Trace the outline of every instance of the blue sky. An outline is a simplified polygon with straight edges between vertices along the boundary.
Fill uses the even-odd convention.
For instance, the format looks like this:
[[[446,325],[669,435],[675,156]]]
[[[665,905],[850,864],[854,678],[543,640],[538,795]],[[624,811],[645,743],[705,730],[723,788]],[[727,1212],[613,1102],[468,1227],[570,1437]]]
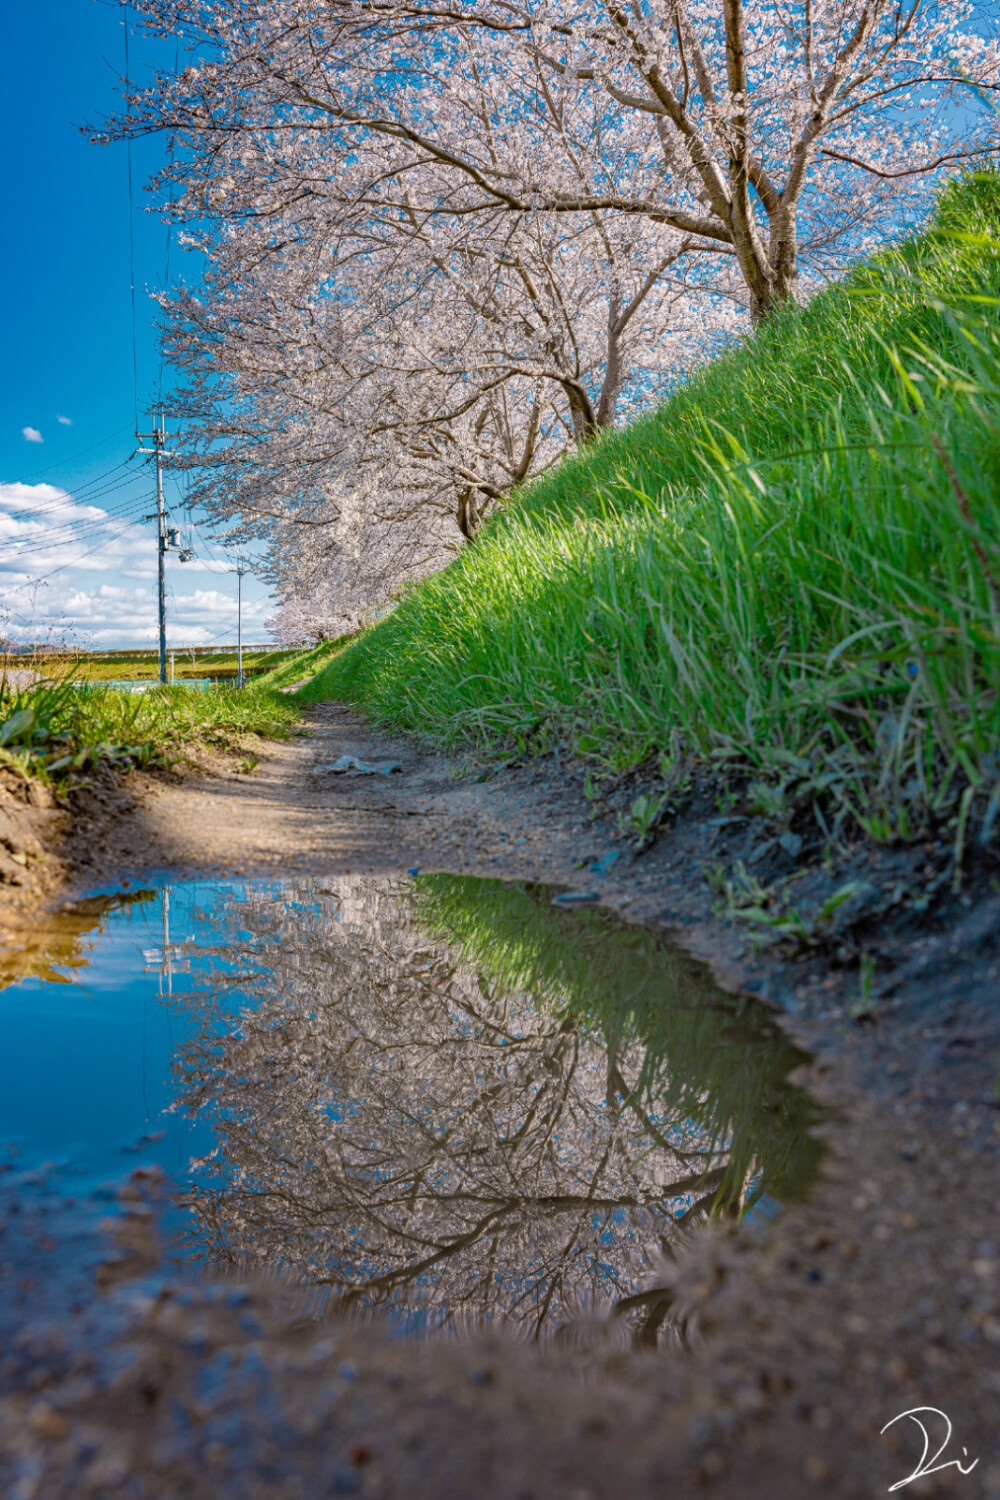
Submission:
[[[0,199],[0,605],[9,616],[0,626],[19,639],[64,636],[112,648],[155,643],[155,528],[151,523],[129,524],[153,510],[153,475],[134,460],[133,386],[126,147],[93,147],[77,127],[113,110],[124,57],[122,11],[104,0],[51,0],[47,3],[5,7],[0,67],[0,133],[7,144]],[[172,644],[236,640],[236,582],[223,549],[200,530],[193,535],[198,557],[187,565],[168,558],[168,640]],[[154,139],[133,146],[138,388],[140,417],[156,394],[160,360],[146,287],[163,285],[167,230],[145,211],[144,183],[158,164],[163,145]],[[265,587],[250,577],[244,585],[244,639],[263,641],[269,605]],[[136,77],[151,63],[150,44],[133,37],[131,55]],[[175,243],[171,251],[171,276],[187,269]],[[179,509],[179,489],[168,477],[166,498]]]

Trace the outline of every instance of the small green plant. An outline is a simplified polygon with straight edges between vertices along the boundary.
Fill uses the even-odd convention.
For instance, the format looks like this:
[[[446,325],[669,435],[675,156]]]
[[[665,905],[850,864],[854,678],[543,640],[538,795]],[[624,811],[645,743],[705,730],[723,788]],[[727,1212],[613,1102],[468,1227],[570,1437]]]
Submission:
[[[851,1014],[854,1019],[862,1019],[870,1015],[874,1008],[874,984],[876,968],[875,956],[866,950],[861,955],[859,969],[859,994],[851,1009]]]
[[[584,771],[583,793],[589,805],[589,818],[593,820],[600,816],[604,803],[604,796],[589,768]]]
[[[739,804],[739,796],[727,787],[717,793],[715,799],[716,811],[723,816],[727,816],[732,813]]]
[[[859,882],[849,882],[830,895],[812,916],[804,915],[786,901],[791,881],[785,881],[779,893],[775,888],[762,888],[743,870],[742,878],[746,893],[734,889],[727,913],[734,919],[745,922],[751,927],[758,943],[785,941],[799,947],[815,946],[830,936],[839,910],[864,889]],[[760,899],[753,902],[754,886],[760,894]]]
[[[788,800],[784,786],[774,786],[762,781],[754,781],[747,787],[747,804],[749,811],[782,824],[787,823],[789,816]]]
[[[668,799],[666,795],[642,794],[633,800],[627,813],[619,814],[618,821],[619,830],[624,835],[634,839],[636,849],[640,852],[647,847],[666,810]]]
[[[737,861],[731,878],[725,881],[723,887],[726,899],[726,911],[730,916],[747,910],[765,909],[776,899],[776,888],[762,885],[748,870],[743,861]]]

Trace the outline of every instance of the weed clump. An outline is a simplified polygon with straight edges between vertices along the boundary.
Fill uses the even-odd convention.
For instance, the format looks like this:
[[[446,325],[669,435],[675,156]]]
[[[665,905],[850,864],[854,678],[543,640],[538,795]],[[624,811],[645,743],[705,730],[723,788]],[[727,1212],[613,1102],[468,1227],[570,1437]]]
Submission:
[[[137,694],[69,679],[39,682],[13,691],[0,676],[0,765],[8,765],[28,777],[58,783],[104,765],[122,771],[181,762],[197,744],[234,750],[244,735],[286,738],[301,716],[292,702],[280,692],[253,684],[239,691],[227,686],[213,686],[202,693],[168,685]]]

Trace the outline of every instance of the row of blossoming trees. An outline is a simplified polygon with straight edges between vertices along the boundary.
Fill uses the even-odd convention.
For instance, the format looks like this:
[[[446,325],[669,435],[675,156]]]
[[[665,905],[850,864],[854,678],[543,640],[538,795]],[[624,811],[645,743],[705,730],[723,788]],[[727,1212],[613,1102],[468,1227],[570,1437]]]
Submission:
[[[314,0],[135,0],[134,9],[153,34],[178,39],[179,67],[129,91],[127,111],[104,136],[164,131],[173,145],[158,193],[206,259],[199,284],[163,300],[170,350],[187,375],[181,406],[200,478],[196,494],[239,535],[265,538],[288,631],[335,629],[404,578],[436,564],[518,485],[658,397],[681,371],[741,328],[839,272],[849,259],[915,221],[937,175],[988,153],[995,133],[988,104],[998,84],[998,45],[970,0]]]

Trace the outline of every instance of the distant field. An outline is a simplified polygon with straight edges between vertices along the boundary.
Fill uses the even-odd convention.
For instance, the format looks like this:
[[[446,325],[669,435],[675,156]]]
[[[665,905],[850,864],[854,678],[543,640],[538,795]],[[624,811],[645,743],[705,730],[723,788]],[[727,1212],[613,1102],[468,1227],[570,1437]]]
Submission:
[[[94,681],[156,679],[159,669],[158,651],[148,651],[68,654],[64,656],[46,655],[34,665],[44,671],[58,676],[69,670],[78,677]],[[215,681],[235,680],[237,673],[236,649],[200,651],[196,649],[168,652],[167,671],[168,681],[192,678],[209,678]],[[300,648],[281,649],[258,647],[243,650],[244,677],[256,677],[301,654]]]

